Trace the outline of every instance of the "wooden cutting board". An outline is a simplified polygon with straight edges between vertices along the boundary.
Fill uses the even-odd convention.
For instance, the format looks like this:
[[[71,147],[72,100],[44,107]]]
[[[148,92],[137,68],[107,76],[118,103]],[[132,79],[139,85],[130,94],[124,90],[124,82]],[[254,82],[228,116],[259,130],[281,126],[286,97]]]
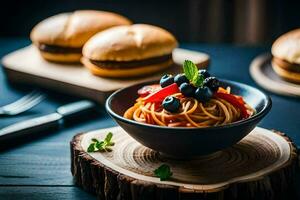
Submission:
[[[114,91],[127,86],[145,81],[159,79],[162,73],[170,73],[174,74],[181,71],[181,65],[186,58],[193,61],[201,68],[207,67],[209,63],[209,58],[208,54],[178,48],[174,50],[173,57],[175,65],[166,71],[142,78],[128,79],[114,79],[97,77],[91,74],[86,68],[79,64],[71,64],[67,65],[49,62],[43,59],[36,48],[32,45],[26,47],[13,52],[3,57],[2,61],[8,80],[14,83],[18,83],[34,85],[57,91],[90,99],[103,104],[108,96]]]
[[[71,169],[76,184],[89,192],[96,194],[99,199],[142,199],[168,199],[181,200],[185,199],[220,200],[274,199],[294,199],[295,191],[294,192],[295,170],[297,166],[297,154],[296,149],[291,140],[282,133],[256,127],[253,131],[237,144],[231,147],[215,153],[188,160],[165,157],[155,151],[143,146],[132,138],[119,126],[107,129],[102,129],[76,135],[71,142]],[[115,144],[110,152],[98,152],[88,153],[87,149],[93,137],[102,141],[108,132],[113,132],[112,140]],[[154,170],[162,164],[167,164],[173,173],[169,180],[162,181],[154,175]]]

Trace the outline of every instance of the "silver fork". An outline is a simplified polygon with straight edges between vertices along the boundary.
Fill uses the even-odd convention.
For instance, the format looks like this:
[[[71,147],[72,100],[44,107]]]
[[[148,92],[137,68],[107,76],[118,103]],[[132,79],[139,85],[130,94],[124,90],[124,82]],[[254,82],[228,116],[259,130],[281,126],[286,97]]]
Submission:
[[[26,111],[30,109],[41,102],[41,101],[45,99],[45,95],[38,91],[34,91],[28,94],[16,101],[10,104],[0,107],[0,116],[3,115],[16,115]]]

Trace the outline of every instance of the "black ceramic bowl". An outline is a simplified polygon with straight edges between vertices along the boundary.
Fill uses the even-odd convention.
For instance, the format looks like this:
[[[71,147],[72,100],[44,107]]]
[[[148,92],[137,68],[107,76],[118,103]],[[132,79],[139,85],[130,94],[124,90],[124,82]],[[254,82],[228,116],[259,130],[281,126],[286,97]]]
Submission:
[[[142,86],[152,84],[158,82],[148,82],[135,85],[114,92],[106,101],[106,109],[109,114],[126,132],[143,145],[167,155],[177,157],[195,156],[208,154],[230,147],[238,142],[253,130],[258,123],[269,111],[272,103],[270,98],[265,94],[259,90],[250,86],[244,84],[226,80],[221,80],[222,86],[230,86],[233,94],[241,95],[250,106],[256,110],[256,114],[247,119],[221,126],[203,128],[167,127],[146,124],[127,119],[123,117],[124,112],[133,105],[135,101],[138,97],[137,92]]]

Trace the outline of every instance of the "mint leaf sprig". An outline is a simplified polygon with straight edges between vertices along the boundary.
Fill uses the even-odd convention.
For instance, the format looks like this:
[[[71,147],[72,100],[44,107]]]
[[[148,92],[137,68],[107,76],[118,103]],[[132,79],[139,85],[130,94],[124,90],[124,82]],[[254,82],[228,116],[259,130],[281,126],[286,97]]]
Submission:
[[[160,178],[160,181],[164,181],[170,178],[173,174],[169,166],[165,164],[162,164],[161,166],[154,170],[154,173],[156,177]]]
[[[87,152],[91,152],[104,151],[112,151],[112,149],[110,147],[114,146],[114,142],[112,142],[112,139],[113,135],[110,131],[106,136],[104,140],[102,141],[97,140],[96,138],[92,138],[92,142],[87,149]]]
[[[198,68],[193,62],[189,60],[185,60],[183,66],[183,70],[186,77],[190,82],[191,83],[196,87],[202,87],[203,85],[204,79],[205,79],[203,75],[199,74],[198,69]]]

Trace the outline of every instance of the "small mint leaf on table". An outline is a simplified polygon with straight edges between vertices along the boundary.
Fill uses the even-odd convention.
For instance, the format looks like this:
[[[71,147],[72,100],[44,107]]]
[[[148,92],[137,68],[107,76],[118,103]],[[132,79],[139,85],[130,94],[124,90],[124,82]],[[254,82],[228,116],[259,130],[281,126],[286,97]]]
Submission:
[[[114,146],[114,142],[111,141],[113,136],[114,135],[110,132],[109,132],[104,140],[103,149],[103,150],[107,151],[111,151],[112,150],[108,147]]]
[[[98,150],[103,150],[103,148],[104,142],[102,141],[98,142],[96,142],[95,145]]]
[[[96,142],[95,143],[100,141],[96,140],[98,139],[92,138],[92,142]]]
[[[94,152],[95,150],[95,143],[91,143],[88,148],[87,151],[88,152]]]
[[[91,140],[92,142],[87,149],[87,152],[105,151],[112,151],[112,149],[110,147],[114,146],[114,142],[112,142],[112,139],[113,135],[110,131],[106,136],[104,140],[102,141],[97,140],[96,138],[92,138]]]
[[[154,173],[156,177],[160,178],[160,181],[164,181],[170,178],[173,174],[171,171],[170,167],[168,165],[164,164],[161,165],[161,166],[154,170]]]
[[[109,143],[110,143],[113,136],[114,135],[110,132],[109,132],[104,140],[104,142]]]

